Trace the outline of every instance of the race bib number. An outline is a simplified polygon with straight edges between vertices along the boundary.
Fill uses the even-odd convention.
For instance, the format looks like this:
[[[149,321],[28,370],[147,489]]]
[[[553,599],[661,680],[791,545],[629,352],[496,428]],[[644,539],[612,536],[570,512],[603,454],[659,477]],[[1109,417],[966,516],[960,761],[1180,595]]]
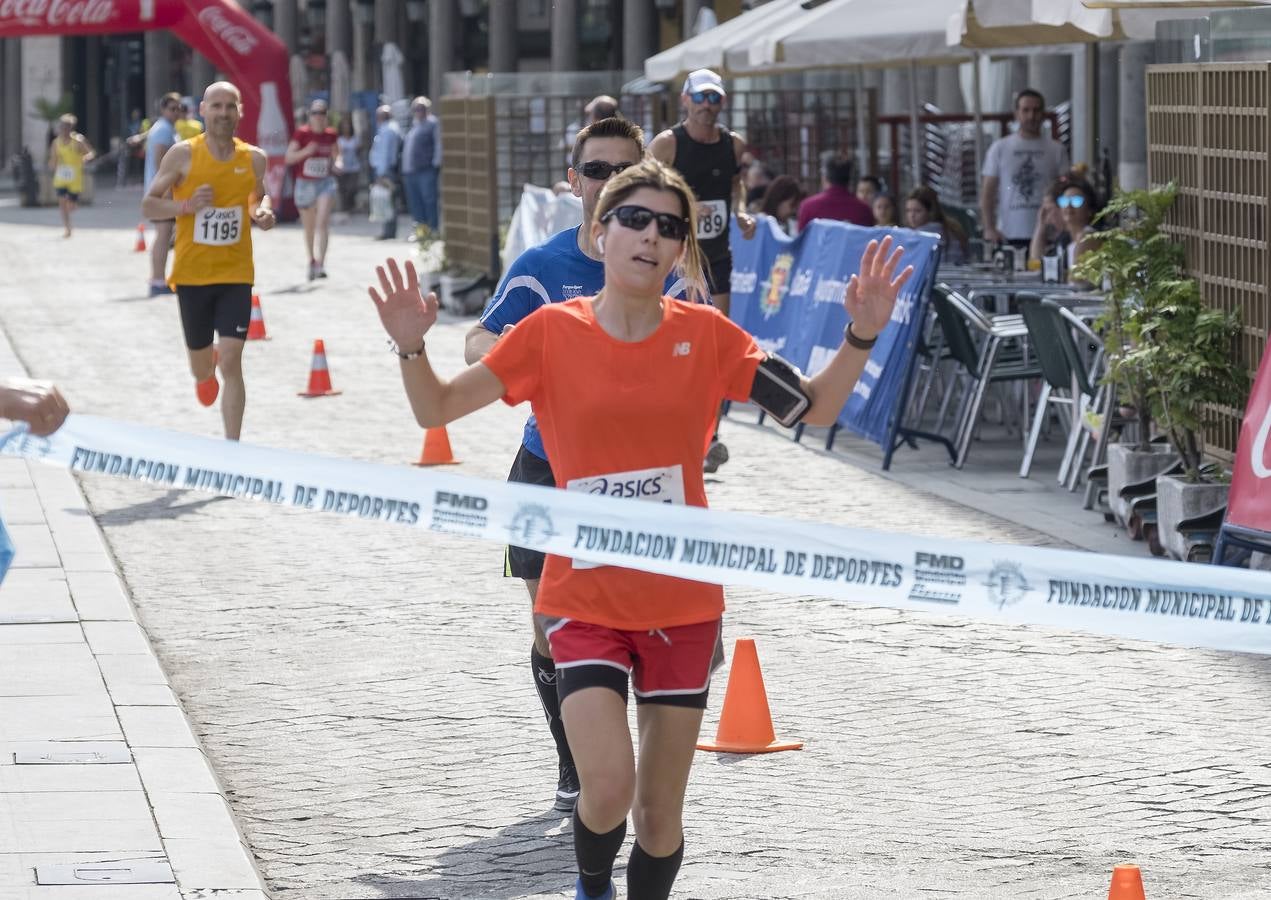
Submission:
[[[212,246],[228,246],[238,242],[242,234],[242,207],[206,207],[195,212],[194,243]]]
[[[65,164],[61,164],[56,167],[54,178],[57,182],[70,183],[75,180],[75,169],[71,165]]]
[[[566,483],[566,490],[660,503],[685,505],[685,496],[682,466],[676,465],[663,468],[655,468],[574,479]],[[599,568],[603,565],[574,559],[572,563],[574,569],[590,569]]]
[[[302,169],[302,175],[307,178],[318,179],[327,177],[330,171],[330,167],[331,161],[329,157],[319,157],[315,156],[307,159],[303,162]]]
[[[727,233],[729,218],[727,203],[723,200],[713,200],[709,201],[700,201],[697,206],[698,218],[697,236],[698,240],[706,240],[718,237]]]

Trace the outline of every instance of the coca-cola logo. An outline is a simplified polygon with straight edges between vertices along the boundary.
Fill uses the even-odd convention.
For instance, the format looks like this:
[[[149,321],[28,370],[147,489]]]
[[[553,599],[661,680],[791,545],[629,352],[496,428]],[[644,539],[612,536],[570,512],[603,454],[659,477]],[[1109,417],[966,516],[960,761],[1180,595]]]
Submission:
[[[197,17],[207,28],[240,55],[245,56],[251,55],[258,44],[257,38],[243,25],[232,22],[223,9],[213,6],[200,11]],[[0,4],[8,1],[0,0]]]
[[[0,31],[21,27],[63,27],[104,24],[115,16],[116,10],[113,0],[0,0]]]

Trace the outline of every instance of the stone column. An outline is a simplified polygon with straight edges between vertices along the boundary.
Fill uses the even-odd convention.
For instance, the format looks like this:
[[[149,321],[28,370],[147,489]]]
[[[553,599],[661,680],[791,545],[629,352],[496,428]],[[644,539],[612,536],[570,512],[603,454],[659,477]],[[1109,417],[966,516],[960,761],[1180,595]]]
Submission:
[[[623,0],[623,70],[643,72],[645,60],[655,52],[657,20],[654,5],[648,0]]]
[[[165,93],[175,89],[175,85],[170,83],[170,32],[163,30],[145,31],[143,38],[145,101],[143,115],[153,120],[157,113],[156,100]]]
[[[489,0],[488,18],[489,38],[489,67],[492,72],[517,72],[517,49],[516,45],[517,17],[515,0]]]
[[[1042,93],[1049,110],[1073,97],[1072,84],[1073,58],[1067,54],[1039,54],[1028,59],[1027,86]]]
[[[376,51],[376,62],[379,62],[378,49],[385,43],[392,42],[397,44],[401,48],[402,42],[397,26],[398,0],[374,0],[374,29],[373,40]]]
[[[444,93],[444,74],[453,68],[454,57],[452,36],[454,31],[456,17],[455,0],[430,0],[428,5],[429,13],[429,72],[428,95],[435,105]]]
[[[216,80],[216,70],[212,63],[198,51],[192,51],[192,60],[190,72],[191,83],[190,92],[196,102],[200,99],[207,86]]]
[[[1117,169],[1117,179],[1121,188],[1126,190],[1147,188],[1147,133],[1145,84],[1146,68],[1154,59],[1154,42],[1144,41],[1126,44],[1121,48],[1119,106],[1119,159]]]
[[[920,105],[929,103],[936,104],[937,90],[937,71],[935,67],[929,66],[917,66],[916,71],[916,83],[915,87],[918,101]]]
[[[6,160],[22,145],[23,114],[22,99],[22,48],[21,39],[15,38],[0,39],[0,160]]]
[[[1098,127],[1095,137],[1095,155],[1092,165],[1101,167],[1105,151],[1108,155],[1114,176],[1118,157],[1120,123],[1119,96],[1119,47],[1098,44],[1099,62],[1097,93],[1099,97],[1097,116]]]
[[[289,55],[296,53],[298,40],[298,9],[297,0],[274,0],[274,33],[285,44]]]
[[[325,43],[328,56],[337,52],[344,52],[346,59],[351,58],[353,43],[353,26],[350,0],[327,0],[325,31]]]
[[[370,39],[371,26],[359,22],[355,16],[352,21],[352,51],[351,82],[353,91],[363,91],[369,88],[368,74],[370,65],[370,56],[371,52]]]
[[[65,92],[62,77],[62,38],[57,36],[22,37],[21,61],[22,65],[21,98],[19,105],[19,114],[22,118],[22,142],[32,153],[38,170],[42,164],[48,143],[48,125],[45,121],[27,116],[25,112],[35,108],[37,98],[56,102]]]
[[[936,67],[931,70],[935,78],[935,90],[934,103],[945,113],[956,114],[965,113],[967,109],[966,100],[963,93],[961,79],[961,67],[957,64]]]
[[[578,69],[579,42],[578,31],[578,0],[554,0],[551,9],[551,68],[552,72],[574,71]]]
[[[1084,45],[1073,56],[1073,92],[1071,160],[1074,164],[1081,163],[1095,164],[1094,147],[1095,130],[1098,125],[1097,71],[1098,67],[1098,49],[1093,45]]]

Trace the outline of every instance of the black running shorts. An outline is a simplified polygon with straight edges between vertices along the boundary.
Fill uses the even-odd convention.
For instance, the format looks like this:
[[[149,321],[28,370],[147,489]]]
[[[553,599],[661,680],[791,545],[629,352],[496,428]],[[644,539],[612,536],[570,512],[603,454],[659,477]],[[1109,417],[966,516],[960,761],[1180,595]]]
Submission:
[[[188,349],[199,350],[212,345],[214,331],[222,337],[245,340],[251,316],[251,284],[213,284],[209,285],[177,285],[176,289],[185,339]]]
[[[519,450],[510,470],[507,481],[526,484],[555,487],[554,475],[547,460],[542,459],[522,445]],[[541,578],[545,558],[545,554],[538,550],[508,545],[505,556],[504,576],[535,580]]]
[[[730,293],[730,286],[732,266],[732,259],[731,254],[720,259],[708,262],[706,273],[709,291],[712,295]]]

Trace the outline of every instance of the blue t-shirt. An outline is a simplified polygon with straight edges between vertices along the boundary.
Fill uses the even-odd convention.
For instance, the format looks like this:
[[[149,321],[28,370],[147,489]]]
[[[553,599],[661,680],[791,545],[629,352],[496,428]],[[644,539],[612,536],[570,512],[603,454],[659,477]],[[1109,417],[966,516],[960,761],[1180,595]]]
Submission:
[[[578,226],[558,232],[545,242],[522,253],[508,269],[479,319],[480,324],[495,334],[500,334],[506,325],[515,325],[543,305],[597,294],[604,285],[604,268],[602,263],[587,256],[579,249],[577,242]],[[535,419],[532,415],[524,427],[523,446],[541,459],[548,459]],[[684,300],[687,285],[672,273],[668,278],[663,292],[668,296]]]
[[[178,140],[173,124],[163,117],[159,117],[151,126],[147,133],[143,177],[143,190],[148,191],[150,185],[156,174],[159,163],[157,157],[157,146],[163,146],[169,150]]]

